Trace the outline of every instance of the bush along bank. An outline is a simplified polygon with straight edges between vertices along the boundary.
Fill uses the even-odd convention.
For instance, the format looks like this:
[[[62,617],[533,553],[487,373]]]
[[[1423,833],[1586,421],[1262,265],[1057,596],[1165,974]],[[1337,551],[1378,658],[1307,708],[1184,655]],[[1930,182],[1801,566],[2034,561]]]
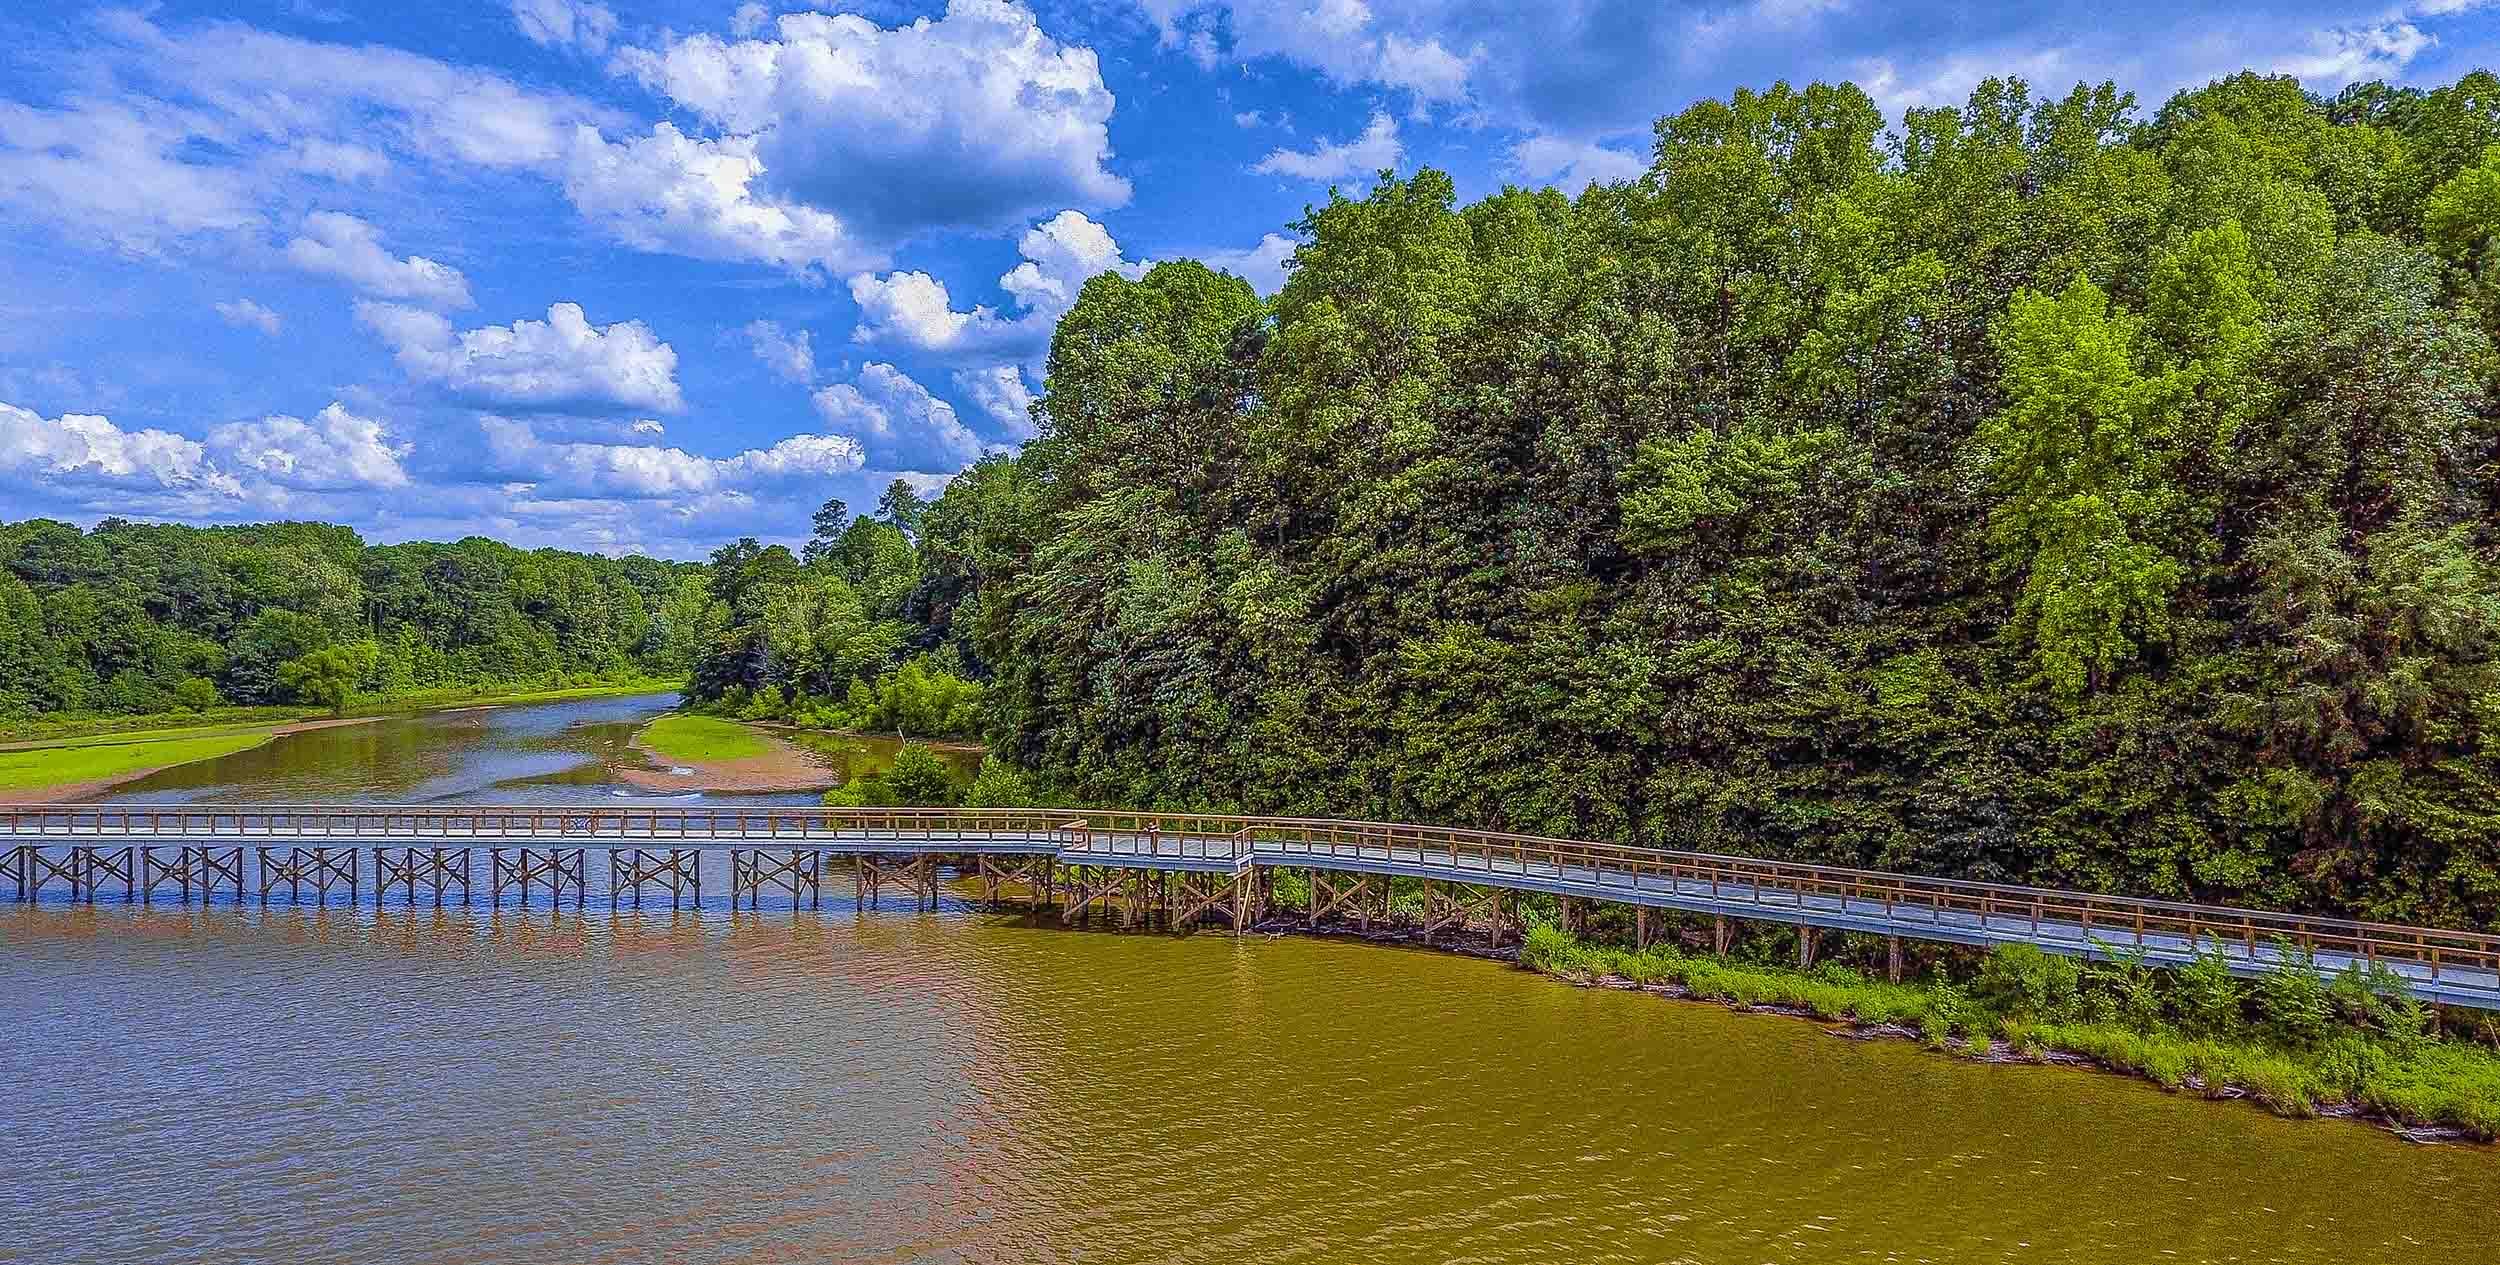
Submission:
[[[2176,970],[2151,967],[2138,956],[2112,947],[2108,961],[2088,963],[2025,946],[2002,946],[1977,959],[1975,969],[1951,970],[1964,953],[1946,953],[1922,981],[1898,984],[1877,981],[1839,960],[1800,969],[1658,944],[1641,951],[1581,939],[1548,922],[1530,926],[1517,960],[1526,969],[1585,985],[1626,987],[1851,1025],[1849,1035],[1907,1037],[1962,1056],[2002,1061],[2084,1063],[2216,1099],[2249,1098],[2280,1115],[2355,1117],[2379,1122],[2414,1140],[2467,1139],[2489,1142],[2500,1133],[2500,1054],[2491,1049],[2489,1019],[2477,1016],[2470,1036],[2442,1037],[2439,1015],[2405,994],[2392,974],[2352,969],[2329,979],[2292,964],[2252,981],[2233,978],[2217,955]]]

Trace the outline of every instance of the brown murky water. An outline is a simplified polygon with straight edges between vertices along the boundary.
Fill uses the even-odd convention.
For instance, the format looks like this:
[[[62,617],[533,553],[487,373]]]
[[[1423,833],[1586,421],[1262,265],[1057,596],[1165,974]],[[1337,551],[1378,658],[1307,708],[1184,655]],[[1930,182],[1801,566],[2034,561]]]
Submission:
[[[0,1261],[575,1262],[1827,1262],[2475,1262],[2491,1260],[2500,1150],[2411,1147],[2356,1124],[2288,1122],[2087,1072],[1972,1066],[1898,1044],[1844,1042],[1802,1022],[1564,986],[1492,963],[1345,943],[1057,931],[969,910],[851,909],[848,882],[829,883],[822,912],[731,914],[716,906],[700,912],[358,908],[0,907]],[[307,735],[130,787],[135,798],[521,799],[611,796],[599,753],[662,700],[424,718]]]
[[[1057,931],[965,911],[739,915],[41,907],[0,911],[0,998],[12,1018],[0,1059],[9,1196],[0,1206],[0,1258],[29,1261],[1839,1261],[2486,1261],[2500,1156],[2478,1149],[2414,1149],[2356,1125],[2288,1122],[2080,1072],[1971,1066],[1898,1045],[1842,1042],[1805,1023],[1563,986],[1491,963],[1346,943]]]

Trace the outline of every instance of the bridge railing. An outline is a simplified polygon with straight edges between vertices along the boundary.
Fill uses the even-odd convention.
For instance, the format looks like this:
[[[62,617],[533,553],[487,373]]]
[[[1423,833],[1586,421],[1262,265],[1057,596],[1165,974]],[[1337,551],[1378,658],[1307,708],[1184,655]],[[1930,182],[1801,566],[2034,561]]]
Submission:
[[[2279,943],[2314,954],[2419,968],[2433,980],[2459,968],[2500,973],[2500,935],[1924,876],[1442,827],[1332,820],[1264,819],[1257,824],[1261,856],[1288,865],[1295,856],[1337,860],[1440,865],[1504,877],[1739,901],[1777,917],[1779,912],[1866,915],[1892,925],[1906,920],[2007,938],[2044,939],[2063,933],[2076,941],[2177,951],[2187,946],[2253,961],[2272,959]]]
[[[1098,856],[1292,864],[1296,859],[1421,867],[1602,891],[1610,887],[1756,907],[1769,917],[1857,915],[1906,929],[1921,921],[1955,932],[2040,940],[2062,936],[2173,951],[2189,943],[2256,962],[2280,941],[2314,953],[2415,968],[2432,978],[2460,969],[2500,973],[2500,935],[2115,896],[1457,828],[1333,819],[1091,810],[779,807],[702,804],[644,806],[0,805],[0,839],[16,845],[53,842],[412,841],[566,840],[617,843],[804,843],[817,840],[890,840],[902,847],[942,849],[948,843],[1019,843]]]

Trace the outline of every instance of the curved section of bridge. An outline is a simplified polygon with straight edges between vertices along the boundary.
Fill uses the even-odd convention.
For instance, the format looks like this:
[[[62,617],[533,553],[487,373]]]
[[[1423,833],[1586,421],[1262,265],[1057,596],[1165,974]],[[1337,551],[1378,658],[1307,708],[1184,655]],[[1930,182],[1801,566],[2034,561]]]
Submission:
[[[1644,935],[1650,909],[1976,946],[2021,943],[2084,958],[2129,951],[2168,965],[2219,952],[2236,974],[2259,975],[2298,958],[2331,975],[2356,962],[2387,968],[2425,1001],[2500,1010],[2500,936],[1509,834],[1387,823],[1251,816],[1040,810],[759,808],[705,805],[620,808],[412,806],[0,806],[0,889],[28,901],[64,889],[72,899],[237,896],[345,892],[470,899],[478,852],[486,853],[485,899],[586,898],[597,853],[610,901],[700,893],[703,853],[730,853],[730,900],[756,903],[767,891],[816,902],[829,863],[847,859],[865,899],[892,881],[933,900],[941,862],[982,883],[991,900],[1009,883],[1071,916],[1099,903],[1131,919],[1143,905],[1178,923],[1214,917],[1240,930],[1265,909],[1264,871],[1305,870],[1315,878],[1308,918],[1342,914],[1368,919],[1394,877],[1423,883],[1425,933],[1489,924],[1496,942],[1517,919],[1505,896],[1528,891],[1563,898],[1631,906]]]

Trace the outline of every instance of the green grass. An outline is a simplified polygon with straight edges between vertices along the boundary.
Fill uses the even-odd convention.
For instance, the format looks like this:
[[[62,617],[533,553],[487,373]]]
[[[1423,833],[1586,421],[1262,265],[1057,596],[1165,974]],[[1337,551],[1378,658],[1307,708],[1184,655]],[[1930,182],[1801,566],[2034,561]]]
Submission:
[[[39,715],[0,721],[0,742],[41,741],[50,746],[81,738],[117,739],[184,733],[231,732],[237,727],[331,718],[327,709],[287,706],[229,706],[204,711],[133,715],[83,713]],[[393,715],[468,705],[529,703],[671,692],[684,688],[681,680],[657,678],[628,678],[561,687],[445,687],[388,695],[358,695],[343,713],[350,717]]]
[[[637,743],[663,758],[693,763],[717,762],[754,758],[770,754],[775,749],[769,741],[740,722],[698,715],[674,714],[657,719],[637,734]]]
[[[1882,983],[1830,963],[1809,971],[1738,962],[1659,945],[1644,952],[1585,942],[1545,923],[1532,927],[1522,943],[1520,962],[1526,969],[1581,982],[1610,978],[1682,987],[1692,997],[1741,1006],[1777,1006],[1826,1021],[1906,1027],[1935,1049],[1961,1037],[1961,1052],[1983,1058],[2001,1041],[2027,1058],[2060,1052],[2176,1090],[2191,1089],[2214,1098],[2244,1093],[2279,1115],[2308,1118],[2330,1105],[2348,1104],[2405,1124],[2453,1127],[2485,1141],[2500,1135],[2500,1053],[2463,1041],[2427,1041],[2417,1049],[2393,1046],[2348,1030],[2313,1048],[2286,1048],[2253,1038],[2201,1039],[2170,1030],[2140,1031],[2115,1022],[2034,1023],[1999,1015],[1952,985]]]
[[[146,740],[92,741],[40,748],[0,752],[0,792],[51,788],[120,778],[159,768],[213,758],[259,746],[272,738],[271,729],[264,727],[256,731]]]

